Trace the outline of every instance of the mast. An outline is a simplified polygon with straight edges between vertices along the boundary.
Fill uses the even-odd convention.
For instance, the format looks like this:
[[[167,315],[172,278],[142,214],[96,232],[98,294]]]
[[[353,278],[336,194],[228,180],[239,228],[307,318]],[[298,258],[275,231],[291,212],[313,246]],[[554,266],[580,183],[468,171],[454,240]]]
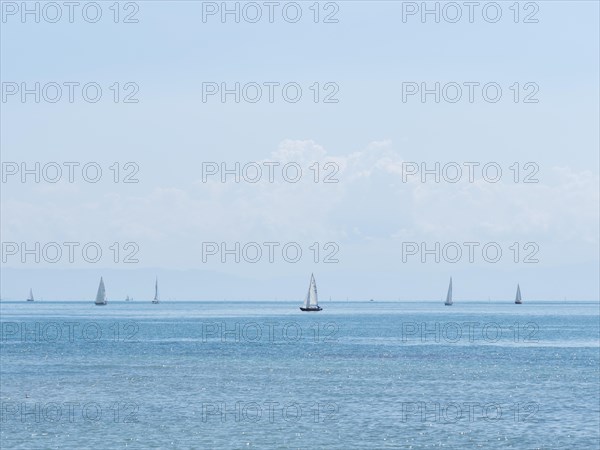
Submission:
[[[155,293],[153,301],[153,303],[159,303],[159,299],[158,284],[157,278],[156,277],[155,286]]]
[[[318,305],[318,300],[316,282],[314,278],[314,274],[311,274],[311,279],[309,289],[309,306],[312,307],[317,307]]]
[[[28,296],[27,300],[30,301],[34,301],[33,292],[32,294],[32,289],[30,288],[29,298]]]
[[[517,289],[515,301],[516,304],[520,304],[522,303],[520,287],[518,283]]]
[[[446,305],[452,305],[453,301],[452,300],[452,278],[451,276],[446,299],[445,304]]]
[[[103,305],[107,303],[106,300],[106,296],[105,287],[102,276],[99,285],[95,302],[96,305]]]
[[[310,304],[310,294],[312,282],[312,277],[311,275],[311,280],[309,283],[309,287],[304,301],[303,306],[304,308],[308,308]]]

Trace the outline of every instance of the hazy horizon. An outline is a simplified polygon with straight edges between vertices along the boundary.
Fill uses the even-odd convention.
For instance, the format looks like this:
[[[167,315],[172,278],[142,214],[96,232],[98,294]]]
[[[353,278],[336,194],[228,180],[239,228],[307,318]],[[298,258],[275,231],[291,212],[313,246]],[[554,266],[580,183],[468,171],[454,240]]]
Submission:
[[[149,269],[4,269],[5,274],[0,295],[2,299],[24,300],[32,288],[36,299],[75,300],[94,299],[100,277],[104,279],[109,300],[124,300],[127,295],[136,299],[152,299],[155,279],[158,278],[162,299],[209,301],[226,299],[232,301],[266,301],[278,298],[301,301],[306,293],[311,272],[303,272],[301,276],[270,277],[267,273],[260,279],[246,278],[216,271]],[[421,284],[405,278],[397,279],[397,290],[391,290],[371,279],[369,285],[364,285],[364,280],[354,277],[347,281],[346,287],[338,288],[344,285],[345,274],[325,273],[314,272],[321,301],[327,301],[331,297],[335,299],[403,301],[440,301],[445,297],[450,275],[453,279],[454,297],[458,302],[468,299],[477,301],[498,300],[514,300],[517,284],[520,285],[524,300],[559,301],[598,301],[598,297],[585,297],[583,289],[576,293],[555,289],[561,285],[558,277],[555,283],[539,283],[546,274],[542,273],[529,279],[511,280],[509,275],[503,272],[501,278],[496,276],[499,272],[457,271],[439,270],[429,284]],[[593,274],[579,271],[581,278],[593,280]]]

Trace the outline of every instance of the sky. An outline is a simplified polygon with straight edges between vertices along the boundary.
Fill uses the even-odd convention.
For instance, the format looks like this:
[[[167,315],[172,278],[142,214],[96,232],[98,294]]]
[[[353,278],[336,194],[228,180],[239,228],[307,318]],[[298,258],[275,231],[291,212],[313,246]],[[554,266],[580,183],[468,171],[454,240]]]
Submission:
[[[2,2],[0,73],[2,84],[0,110],[2,178],[1,189],[2,299],[24,299],[31,287],[39,298],[67,300],[93,300],[100,275],[104,277],[108,299],[151,299],[156,275],[164,298],[183,300],[301,300],[314,272],[322,299],[441,300],[452,275],[455,300],[512,300],[519,282],[525,300],[599,300],[599,10],[597,2],[502,2],[481,2],[471,16],[465,2],[426,4],[440,15],[421,15],[422,2],[278,2],[270,20],[267,2],[227,2],[228,9],[241,11],[221,18],[221,2],[119,2],[118,17],[113,2],[81,3],[70,19],[68,6],[39,6],[39,23],[33,13],[22,16],[21,2]],[[34,11],[36,2],[25,2]]]

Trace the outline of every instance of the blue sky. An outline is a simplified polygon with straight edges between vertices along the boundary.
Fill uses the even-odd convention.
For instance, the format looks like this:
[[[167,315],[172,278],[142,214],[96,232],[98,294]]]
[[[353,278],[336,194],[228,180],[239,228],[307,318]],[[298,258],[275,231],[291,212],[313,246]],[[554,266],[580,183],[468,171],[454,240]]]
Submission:
[[[138,244],[138,264],[113,263],[108,257],[93,265],[82,260],[24,264],[12,256],[3,265],[2,298],[22,298],[31,285],[46,298],[82,299],[93,296],[98,277],[104,272],[109,298],[150,296],[155,273],[159,275],[165,297],[192,299],[301,298],[313,271],[322,296],[337,298],[436,299],[443,297],[449,276],[454,276],[456,299],[511,298],[519,281],[525,297],[540,299],[598,299],[599,32],[597,2],[537,2],[539,23],[514,23],[509,2],[501,2],[503,15],[498,23],[489,23],[476,13],[474,23],[423,23],[417,17],[402,22],[402,2],[339,2],[338,23],[312,23],[310,2],[302,2],[303,20],[292,25],[276,15],[275,23],[202,22],[202,2],[139,2],[138,24],[112,23],[108,2],[103,4],[103,19],[92,25],[76,15],[74,23],[24,23],[10,15],[1,26],[1,75],[3,83],[95,82],[104,88],[100,102],[21,103],[14,95],[1,104],[2,162],[95,162],[105,169],[100,182],[19,183],[14,177],[2,184],[2,242],[99,242],[106,253],[113,242]],[[306,255],[297,263],[261,261],[257,263],[202,261],[202,243],[298,242]],[[232,83],[297,82],[303,89],[302,101],[288,104],[278,95],[273,103],[202,101],[202,82]],[[497,82],[504,91],[499,103],[487,103],[478,95],[473,103],[402,101],[402,82],[429,83]],[[217,177],[201,181],[204,162],[300,164],[305,175],[301,182],[220,183]],[[416,256],[403,262],[401,246],[405,243],[496,242],[504,251],[500,261],[421,262]],[[407,162],[496,164],[504,170],[500,182],[487,183],[477,171],[475,182],[419,182],[418,176],[402,182],[402,171]],[[111,183],[108,167],[116,161],[137,163],[139,184]],[[313,164],[336,163],[338,184],[313,183],[308,175]],[[313,103],[309,87],[315,83],[336,83],[338,103]],[[334,242],[339,248],[337,263],[313,263],[310,245]],[[109,85],[136,83],[138,104],[113,103]],[[538,183],[514,183],[510,165],[536,163]],[[514,263],[510,245],[536,243],[538,263]],[[536,83],[538,103],[514,103],[510,86]]]

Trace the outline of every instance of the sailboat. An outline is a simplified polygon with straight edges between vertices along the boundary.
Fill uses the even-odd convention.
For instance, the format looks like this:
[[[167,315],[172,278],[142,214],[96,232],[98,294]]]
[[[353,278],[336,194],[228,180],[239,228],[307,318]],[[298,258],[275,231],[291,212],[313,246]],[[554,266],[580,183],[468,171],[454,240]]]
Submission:
[[[30,292],[28,297],[27,300],[27,301],[32,302],[34,301],[34,298],[31,287],[30,289]]]
[[[105,286],[103,280],[103,278],[101,277],[96,297],[95,301],[95,305],[106,305],[107,303],[106,297]]]
[[[318,306],[318,300],[316,283],[314,278],[314,274],[311,274],[311,278],[308,291],[305,300],[303,304],[300,308],[301,311],[307,311],[305,312],[314,311],[320,311],[323,309]]]
[[[159,299],[158,284],[157,280],[156,278],[155,285],[155,293],[154,298],[152,301],[153,304],[157,304],[159,303]]]
[[[133,299],[131,298],[127,295],[126,299],[124,300],[126,301],[130,301]]]
[[[522,304],[522,301],[520,287],[518,283],[517,289],[515,301],[515,304]]]
[[[450,279],[447,295],[446,300],[444,304],[447,306],[451,306],[453,304],[452,295],[452,276]]]

